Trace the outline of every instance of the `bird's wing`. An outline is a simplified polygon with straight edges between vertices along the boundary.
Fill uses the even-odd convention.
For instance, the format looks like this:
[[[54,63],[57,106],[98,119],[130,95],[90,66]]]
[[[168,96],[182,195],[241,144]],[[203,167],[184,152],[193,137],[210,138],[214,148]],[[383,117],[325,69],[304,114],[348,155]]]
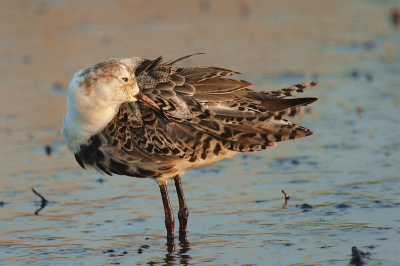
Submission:
[[[164,58],[160,57],[154,60],[144,60],[135,72],[140,91],[159,106],[159,110],[142,105],[137,102],[122,104],[118,114],[103,131],[92,137],[90,144],[82,148],[76,157],[81,166],[90,165],[104,172],[131,175],[140,177],[155,176],[163,171],[172,171],[176,165],[183,161],[196,162],[217,161],[216,157],[222,158],[233,152],[242,152],[259,150],[275,146],[277,141],[302,137],[312,134],[310,130],[293,124],[282,118],[299,107],[314,102],[316,98],[284,98],[295,92],[300,92],[307,87],[316,84],[299,84],[279,91],[267,92],[257,92],[249,89],[252,83],[226,77],[240,73],[225,69],[212,67],[176,68],[173,64],[180,59],[170,63],[164,63]]]

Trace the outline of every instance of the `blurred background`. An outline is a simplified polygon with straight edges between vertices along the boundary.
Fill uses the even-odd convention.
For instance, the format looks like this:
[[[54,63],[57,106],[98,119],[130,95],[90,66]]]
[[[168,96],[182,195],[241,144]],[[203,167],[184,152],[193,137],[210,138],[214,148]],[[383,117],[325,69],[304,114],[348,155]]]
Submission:
[[[61,258],[70,258],[72,263],[131,263],[132,259],[143,264],[150,262],[169,264],[262,264],[268,258],[273,265],[345,263],[351,260],[351,245],[370,250],[369,263],[382,262],[387,265],[397,263],[395,247],[400,241],[399,191],[400,165],[399,117],[400,81],[400,9],[398,1],[381,0],[325,1],[208,0],[60,1],[0,0],[0,217],[0,262],[47,264],[43,260],[52,259],[52,266]],[[64,114],[68,84],[74,72],[110,58],[141,57],[152,59],[165,54],[171,59],[199,52],[206,53],[181,61],[180,66],[208,65],[226,68],[241,72],[242,78],[253,82],[255,90],[274,90],[302,82],[319,81],[320,85],[307,91],[306,95],[320,98],[295,121],[315,131],[314,137],[278,145],[275,149],[245,157],[239,156],[206,169],[187,172],[184,185],[191,214],[189,221],[189,238],[192,242],[191,249],[172,253],[165,250],[162,206],[156,185],[150,180],[134,180],[124,177],[105,177],[81,170],[62,142],[61,129]],[[52,203],[37,216],[35,212],[38,199],[30,189],[35,187]],[[282,209],[282,187],[293,197],[292,204]],[[315,211],[304,211],[306,201]],[[314,213],[312,217],[298,218],[305,213]],[[328,222],[322,227],[321,215]]]

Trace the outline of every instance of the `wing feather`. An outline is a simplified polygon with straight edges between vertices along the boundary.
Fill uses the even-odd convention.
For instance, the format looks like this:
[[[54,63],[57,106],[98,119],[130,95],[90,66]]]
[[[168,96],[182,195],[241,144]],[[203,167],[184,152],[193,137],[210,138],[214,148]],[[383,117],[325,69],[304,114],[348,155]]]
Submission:
[[[297,112],[300,107],[314,102],[317,98],[286,98],[317,83],[302,83],[279,90],[267,92],[257,92],[250,89],[251,82],[226,77],[240,73],[222,68],[210,67],[176,68],[175,63],[191,56],[190,55],[165,64],[163,56],[153,60],[143,60],[135,71],[138,85],[141,92],[158,104],[163,112],[157,112],[136,102],[122,104],[117,115],[104,130],[91,138],[87,144],[81,146],[80,150],[75,156],[78,163],[83,167],[89,166],[107,174],[115,173],[139,177],[151,177],[170,176],[188,169],[208,164],[231,156],[237,152],[249,152],[273,147],[280,141],[308,136],[312,134],[310,130],[287,121],[283,117]]]

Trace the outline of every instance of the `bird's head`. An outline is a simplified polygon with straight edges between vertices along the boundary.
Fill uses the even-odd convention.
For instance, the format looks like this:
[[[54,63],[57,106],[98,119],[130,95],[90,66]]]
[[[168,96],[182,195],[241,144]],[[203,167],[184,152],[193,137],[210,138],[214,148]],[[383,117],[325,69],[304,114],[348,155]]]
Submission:
[[[135,75],[129,71],[129,68],[118,59],[112,59],[96,64],[84,70],[81,70],[75,73],[69,86],[69,97],[73,97],[77,105],[81,104],[90,106],[90,108],[96,108],[96,106],[100,108],[116,104],[120,104],[124,102],[133,101],[137,100],[136,96],[139,92]]]
[[[131,58],[127,59],[111,59],[94,65],[89,68],[76,72],[73,76],[68,88],[67,107],[68,111],[64,118],[62,133],[65,140],[68,144],[69,149],[74,152],[78,150],[80,144],[85,142],[91,136],[103,130],[110,121],[115,117],[119,110],[121,104],[127,102],[137,102],[142,105],[159,111],[160,107],[150,99],[141,93],[136,80],[135,71],[137,67],[144,60],[140,58]]]
[[[68,100],[74,103],[75,107],[80,111],[84,112],[88,109],[94,110],[118,105],[125,102],[135,102],[139,100],[140,103],[149,106],[158,107],[155,103],[145,96],[141,94],[136,80],[135,69],[141,62],[140,58],[129,58],[127,59],[111,59],[94,65],[84,70],[81,70],[75,73],[69,85],[68,92]]]

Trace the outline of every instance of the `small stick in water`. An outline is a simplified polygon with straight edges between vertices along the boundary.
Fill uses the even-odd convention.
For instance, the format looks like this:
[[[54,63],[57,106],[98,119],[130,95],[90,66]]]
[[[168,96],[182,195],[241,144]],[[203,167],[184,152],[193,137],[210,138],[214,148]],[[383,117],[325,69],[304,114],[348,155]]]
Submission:
[[[283,189],[282,192],[284,194],[285,198],[285,200],[289,200],[290,198],[290,197]]]
[[[45,199],[45,198],[32,188],[33,193],[40,197],[41,201],[41,205],[39,209],[36,210],[34,214],[37,215],[38,215],[38,214],[49,202],[49,201]]]
[[[286,207],[288,202],[290,198],[290,197],[283,189],[282,192],[284,194],[285,198],[285,202],[283,206],[284,209]]]

